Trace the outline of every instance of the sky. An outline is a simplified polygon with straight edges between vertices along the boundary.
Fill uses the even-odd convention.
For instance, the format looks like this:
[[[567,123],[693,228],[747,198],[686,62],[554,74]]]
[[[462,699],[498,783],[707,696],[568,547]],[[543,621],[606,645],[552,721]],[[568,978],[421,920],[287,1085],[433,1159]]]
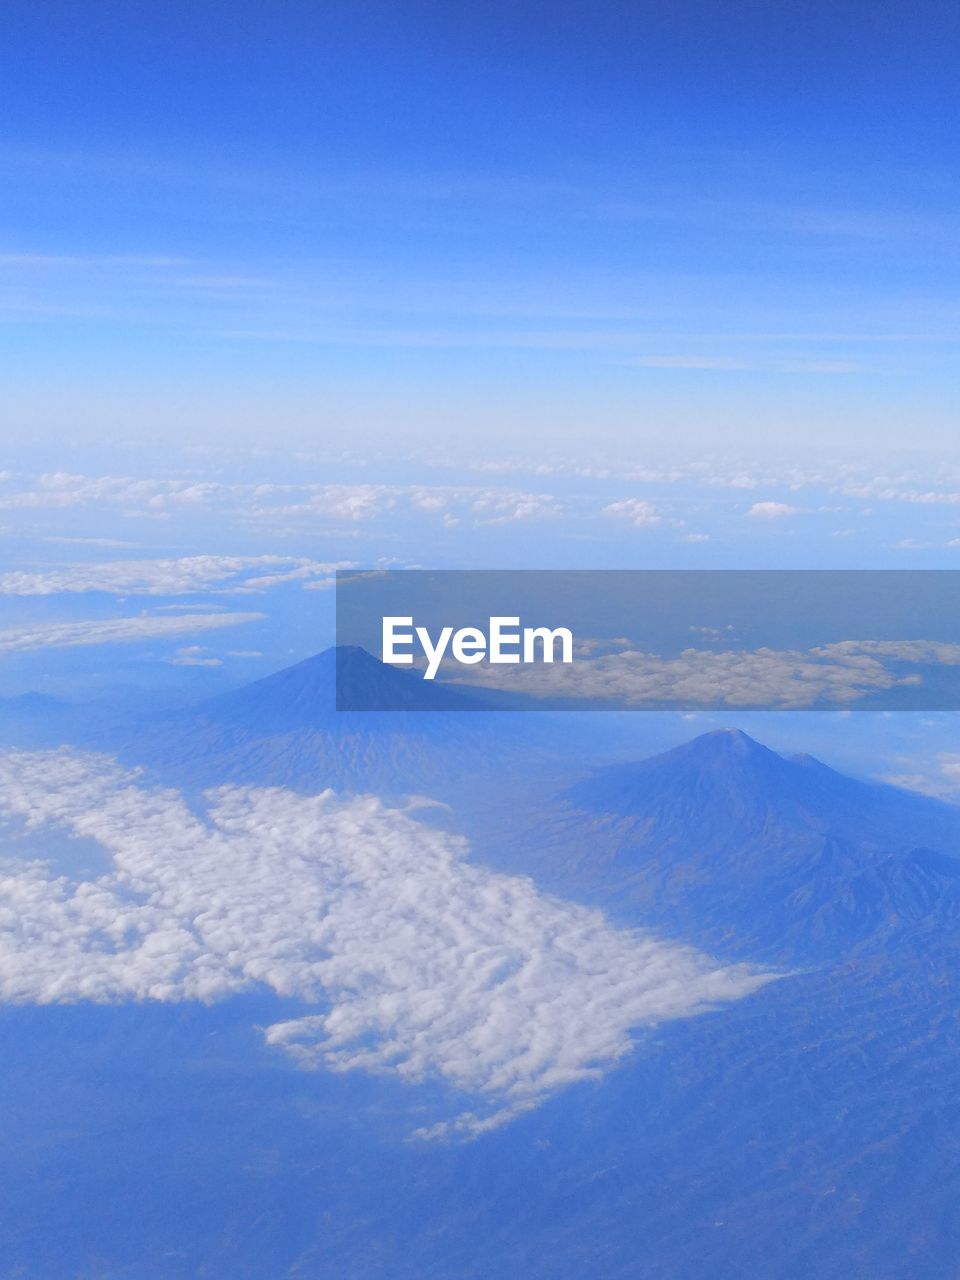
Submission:
[[[338,568],[954,568],[960,556],[960,463],[956,454],[960,8],[950,3],[612,2],[303,0],[9,0],[0,50],[0,700],[38,691],[68,705],[17,704],[15,716],[157,712],[203,700],[311,656],[334,640],[333,575]],[[375,800],[224,790],[205,815],[90,756],[0,753],[3,819],[31,818],[98,841],[108,870],[76,889],[33,859],[0,881],[25,934],[0,961],[4,1001],[227,998],[257,983],[306,1002],[326,990],[330,1009],[268,1026],[269,1042],[309,1066],[388,1068],[413,1081],[433,1076],[482,1099],[450,1125],[476,1133],[621,1060],[633,1028],[749,994],[767,975],[711,966],[700,954],[613,928],[599,916],[470,862],[466,846]],[[960,798],[960,753],[953,716],[878,718],[833,712],[750,717],[775,741],[937,795]],[[876,634],[842,636],[861,648],[816,670],[816,679],[874,672]],[[788,677],[809,655],[791,651],[747,668],[749,681]],[[720,619],[703,617],[690,664],[713,663]],[[719,724],[700,713],[671,721],[672,742]],[[644,754],[656,732],[637,717],[630,753]],[[368,958],[395,936],[405,945],[374,973]],[[425,1058],[420,1033],[431,1008],[443,1016]],[[317,846],[328,858],[319,877],[306,855]]]
[[[960,553],[960,464],[955,455],[957,312],[956,89],[960,15],[953,4],[886,5],[427,3],[14,3],[5,7],[0,62],[0,445],[0,698],[34,690],[58,696],[199,698],[300,660],[333,641],[332,574],[337,566],[531,568],[953,568]]]
[[[521,440],[533,450],[642,443],[944,448],[953,445],[957,334],[957,64],[960,16],[954,4],[566,3],[217,3],[14,3],[6,6],[0,64],[0,303],[3,436],[34,441],[325,442],[436,449],[456,441],[494,450]]]

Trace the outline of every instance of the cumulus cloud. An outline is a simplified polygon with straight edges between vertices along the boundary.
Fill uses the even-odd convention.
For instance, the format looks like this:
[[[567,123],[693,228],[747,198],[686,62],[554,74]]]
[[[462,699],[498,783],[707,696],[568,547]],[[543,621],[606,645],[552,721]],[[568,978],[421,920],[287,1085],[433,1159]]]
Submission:
[[[840,642],[806,650],[746,649],[721,651],[690,648],[670,657],[629,649],[596,657],[579,658],[569,665],[522,664],[514,666],[482,664],[467,669],[449,660],[443,664],[444,674],[453,682],[510,690],[541,698],[569,698],[634,706],[675,706],[801,709],[816,706],[845,707],[869,694],[918,683],[917,675],[897,673],[889,663],[960,665],[960,645],[929,641],[863,641]]]
[[[317,485],[260,485],[254,490],[251,514],[260,517],[319,517],[345,520],[352,523],[363,521],[394,507],[398,495],[393,486],[377,484],[321,484]]]
[[[65,472],[42,473],[28,487],[0,492],[0,510],[58,510],[80,508],[118,509],[124,513],[167,517],[173,511],[193,508],[224,509],[250,516],[301,513],[357,521],[391,506],[395,488],[385,485],[341,483],[231,483],[200,479],[138,478],[112,475],[90,476]]]
[[[480,517],[483,524],[503,524],[533,519],[551,518],[561,514],[561,508],[552,495],[507,489],[487,489],[471,495],[471,510]]]
[[[613,502],[603,507],[601,514],[608,517],[626,520],[637,527],[652,527],[661,523],[661,517],[656,507],[648,501],[637,498],[630,498]]]
[[[183,614],[175,616],[140,615],[133,617],[93,620],[82,620],[62,623],[28,625],[0,630],[0,654],[60,648],[132,643],[153,638],[164,638],[230,627],[264,619],[265,614],[249,612],[224,612],[219,613]]]
[[[927,640],[851,640],[833,643],[815,648],[811,652],[816,655],[831,658],[841,658],[865,656],[869,658],[884,658],[895,661],[919,664],[929,663],[949,666],[960,665],[960,644]]]
[[[240,557],[216,555],[196,555],[174,559],[132,560],[73,565],[39,571],[11,571],[0,575],[0,595],[25,596],[99,592],[124,595],[175,595],[211,592],[240,594],[260,592],[289,582],[299,581],[306,585],[329,581],[337,569],[350,567],[351,562],[323,563],[306,558],[271,555]]]
[[[63,513],[82,508],[121,517],[142,516],[164,519],[184,511],[199,519],[209,514],[244,526],[253,521],[265,529],[274,520],[283,531],[324,521],[360,534],[362,527],[386,515],[434,518],[439,526],[466,525],[488,517],[497,523],[570,513],[586,519],[615,515],[644,527],[651,523],[642,506],[631,517],[631,499],[610,503],[601,491],[565,496],[562,503],[531,480],[531,488],[464,484],[344,482],[329,477],[338,460],[295,457],[283,482],[225,481],[219,476],[173,474],[169,476],[85,475],[65,470],[34,476],[0,474],[0,509],[56,525]],[[941,463],[931,469],[877,474],[866,465],[835,461],[812,467],[783,459],[695,458],[637,462],[612,453],[609,457],[575,458],[524,456],[476,459],[452,456],[423,459],[434,476],[439,466],[487,475],[514,474],[537,478],[568,476],[640,487],[652,484],[678,491],[663,498],[669,504],[690,501],[690,490],[774,492],[826,491],[847,497],[928,507],[960,504],[960,471]],[[741,509],[758,522],[818,508],[765,499]],[[374,465],[372,458],[341,459],[352,467]],[[323,482],[311,479],[323,462]],[[817,367],[836,370],[836,364],[819,362]],[[124,539],[103,538],[103,546]],[[191,467],[202,451],[193,450]],[[52,535],[70,533],[53,527]]]
[[[64,471],[44,473],[36,477],[30,487],[0,493],[0,509],[38,511],[94,507],[161,514],[168,505],[197,505],[217,499],[224,499],[238,492],[241,487],[214,482],[150,479],[111,475],[91,476]]]
[[[266,1039],[308,1067],[390,1073],[410,1082],[438,1080],[469,1096],[468,1111],[422,1130],[425,1137],[450,1132],[477,1134],[533,1106],[561,1087],[599,1076],[629,1053],[636,1028],[688,1015],[749,994],[770,978],[745,966],[720,966],[693,949],[612,926],[600,911],[539,894],[532,882],[469,864],[463,840],[420,824],[410,812],[387,808],[374,797],[299,796],[281,789],[224,788],[208,794],[207,818],[197,817],[175,791],[147,787],[103,758],[63,750],[0,754],[0,812],[19,816],[31,832],[53,823],[99,843],[112,862],[109,873],[80,882],[54,875],[43,862],[6,860],[0,869],[0,1000],[22,1003],[217,1000],[257,986],[316,1006],[304,1015],[266,1028]]]
[[[141,479],[125,476],[87,476],[66,471],[41,474],[20,488],[11,487],[11,476],[0,493],[0,510],[27,512],[95,508],[117,511],[121,514],[169,518],[172,513],[190,509],[230,514],[243,522],[280,520],[298,525],[321,519],[356,525],[399,510],[413,514],[433,515],[449,525],[465,514],[495,524],[555,516],[562,511],[553,495],[506,486],[398,484],[293,481],[289,482],[235,483],[198,479]]]

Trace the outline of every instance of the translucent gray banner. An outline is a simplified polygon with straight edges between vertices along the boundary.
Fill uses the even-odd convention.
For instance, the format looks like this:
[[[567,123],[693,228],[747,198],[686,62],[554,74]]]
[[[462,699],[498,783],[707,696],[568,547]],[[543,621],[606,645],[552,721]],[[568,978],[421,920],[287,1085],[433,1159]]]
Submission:
[[[393,570],[337,573],[337,707],[342,711],[639,710],[960,710],[960,571],[523,571]]]

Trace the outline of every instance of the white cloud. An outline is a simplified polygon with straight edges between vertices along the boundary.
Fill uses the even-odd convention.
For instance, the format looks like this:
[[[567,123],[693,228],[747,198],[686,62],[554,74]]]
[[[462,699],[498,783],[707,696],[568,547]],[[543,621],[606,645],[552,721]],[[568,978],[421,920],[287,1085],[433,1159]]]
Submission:
[[[927,773],[886,774],[879,779],[883,782],[927,795],[956,802],[960,791],[960,753],[942,753],[938,756],[935,766]]]
[[[54,569],[30,572],[18,570],[0,574],[0,595],[25,596],[99,592],[123,595],[176,595],[218,591],[236,594],[257,593],[288,582],[301,581],[305,584],[327,581],[337,569],[350,567],[350,562],[322,563],[307,558],[270,555],[243,557],[196,555],[177,559],[133,560],[71,565]]]
[[[299,483],[280,484],[230,483],[199,479],[140,479],[127,476],[88,476],[66,472],[40,474],[29,488],[0,493],[0,509],[27,510],[87,508],[118,509],[125,513],[168,517],[171,511],[187,508],[224,509],[253,516],[301,513],[356,520],[364,518],[391,504],[394,492],[390,486],[366,484],[321,484]]]
[[[212,655],[205,647],[197,645],[180,647],[172,657],[164,659],[169,665],[199,667],[218,667],[222,665],[222,659]]]
[[[561,508],[552,495],[507,489],[487,489],[472,495],[471,510],[482,518],[481,523],[496,525],[532,519],[552,518],[561,514]]]
[[[451,660],[443,664],[443,672],[453,683],[476,684],[544,698],[568,698],[639,706],[668,704],[695,707],[739,707],[799,709],[820,705],[847,707],[869,694],[917,683],[918,676],[898,674],[883,662],[960,664],[960,646],[926,641],[889,642],[850,641],[804,650],[723,650],[687,649],[672,658],[632,649],[578,660],[571,664],[500,666],[484,664],[466,669]]]
[[[229,627],[264,619],[261,613],[225,613],[186,614],[175,616],[140,615],[126,618],[74,621],[65,623],[28,625],[0,630],[0,654],[58,648],[133,643],[152,638],[163,638]]]
[[[391,509],[395,504],[397,492],[392,486],[372,484],[324,484],[320,485],[259,485],[253,492],[252,514],[259,517],[293,516],[318,517],[359,522]]]
[[[601,514],[608,517],[627,520],[636,527],[652,527],[658,525],[661,521],[660,514],[654,505],[648,501],[636,498],[630,498],[613,502],[603,507]]]
[[[797,508],[789,504],[772,501],[762,501],[753,504],[747,512],[747,516],[751,518],[770,519],[776,519],[788,517],[797,514]]]
[[[885,658],[895,661],[910,663],[929,663],[949,666],[960,665],[960,644],[926,640],[850,640],[831,643],[811,650],[814,655],[845,660],[852,657]]]
[[[560,1087],[599,1076],[630,1052],[633,1029],[698,1012],[749,993],[770,979],[744,966],[720,967],[693,949],[611,926],[600,911],[541,895],[529,879],[502,875],[467,862],[465,843],[371,797],[302,796],[280,789],[225,788],[209,794],[209,820],[198,819],[175,791],[146,788],[103,758],[62,751],[0,753],[0,812],[21,816],[31,832],[53,822],[100,844],[113,863],[109,873],[79,883],[52,874],[44,863],[7,860],[0,868],[0,1000],[20,1003],[215,1000],[258,986],[317,1005],[315,1013],[269,1026],[265,1038],[309,1067],[391,1073],[408,1081],[439,1080],[470,1096],[469,1111],[422,1131],[479,1133],[529,1108]]]
[[[153,501],[171,486],[157,481],[139,480],[129,477],[106,476],[92,477],[65,472],[53,472],[39,475],[33,488],[0,494],[0,509],[61,509],[90,506],[141,506]]]

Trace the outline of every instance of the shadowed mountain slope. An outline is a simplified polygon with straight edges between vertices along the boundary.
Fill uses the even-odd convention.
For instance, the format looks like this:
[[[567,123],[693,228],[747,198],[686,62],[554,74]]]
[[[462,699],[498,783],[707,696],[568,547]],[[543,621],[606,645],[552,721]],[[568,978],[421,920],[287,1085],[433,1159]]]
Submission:
[[[478,781],[521,757],[531,769],[537,756],[550,757],[552,738],[544,717],[487,709],[483,697],[422,679],[419,674],[389,667],[358,647],[327,650],[282,671],[178,713],[137,725],[104,745],[128,762],[153,768],[169,782],[190,789],[229,782],[287,786],[300,790],[373,791],[389,797],[424,791],[443,799],[469,795]],[[371,709],[336,710],[337,682],[354,707]],[[375,710],[385,702],[402,710]]]
[[[640,763],[602,768],[565,791],[552,809],[521,833],[513,856],[553,889],[599,903],[620,917],[650,923],[715,949],[793,964],[835,957],[851,946],[910,930],[952,925],[960,913],[960,808],[930,798],[844,776],[809,756],[785,758],[735,729],[711,733]]]

